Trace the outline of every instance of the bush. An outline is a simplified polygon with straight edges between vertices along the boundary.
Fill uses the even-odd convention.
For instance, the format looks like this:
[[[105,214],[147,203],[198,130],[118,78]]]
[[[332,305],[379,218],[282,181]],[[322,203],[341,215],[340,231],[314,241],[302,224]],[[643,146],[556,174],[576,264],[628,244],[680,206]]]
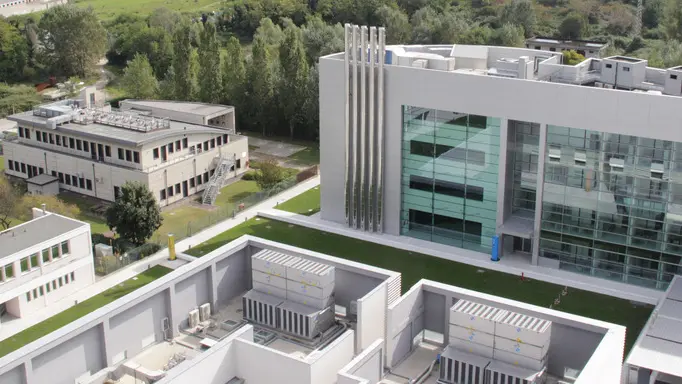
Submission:
[[[138,260],[154,254],[160,250],[161,246],[155,243],[148,243],[143,245],[136,248],[132,249],[127,252],[129,257],[134,260]]]
[[[254,181],[256,178],[256,172],[252,171],[248,171],[242,175],[242,180],[249,181]]]

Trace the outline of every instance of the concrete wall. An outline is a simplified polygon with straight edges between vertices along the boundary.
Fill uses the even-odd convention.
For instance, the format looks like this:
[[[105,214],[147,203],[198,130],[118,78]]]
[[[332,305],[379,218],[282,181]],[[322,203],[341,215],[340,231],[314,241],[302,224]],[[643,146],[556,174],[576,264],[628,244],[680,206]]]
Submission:
[[[316,355],[310,366],[310,384],[335,384],[339,370],[341,369],[353,359],[354,355],[354,331],[348,330],[329,345],[319,352],[314,352]],[[308,360],[312,360],[312,354],[308,356]]]
[[[25,384],[24,377],[23,366],[19,366],[0,375],[0,382],[4,384]]]
[[[58,348],[54,348],[32,359],[32,383],[69,384],[73,384],[75,378],[80,376],[88,372],[94,373],[104,368],[106,365],[101,347],[102,340],[101,333],[96,326],[60,344]]]
[[[311,372],[309,364],[299,359],[286,354],[252,342],[240,339],[235,341],[236,348],[235,352],[236,358],[237,376],[246,380],[247,383],[252,384],[289,383],[311,383]]]
[[[106,346],[111,365],[114,361],[120,362],[122,358],[131,358],[148,346],[163,340],[162,326],[162,319],[168,316],[168,311],[165,292],[160,292],[146,300],[112,317],[109,321],[109,330],[106,339]]]
[[[680,100],[676,97],[650,95],[642,93],[576,86],[538,81],[532,81],[394,66],[385,66],[385,139],[384,232],[399,235],[401,200],[401,178],[402,106],[408,105],[548,124],[682,142],[682,130],[678,129],[682,116],[682,109],[676,107]],[[344,61],[338,58],[321,58],[320,63],[320,123],[322,191],[321,206],[323,219],[345,223],[344,200],[344,133]],[[575,119],[575,111],[580,111],[581,118],[578,123]]]
[[[386,313],[387,301],[386,283],[383,283],[369,293],[357,301],[357,341],[356,352],[358,353],[368,347],[378,339],[385,339],[386,321]]]
[[[216,265],[215,279],[216,283],[216,296],[214,300],[217,305],[226,304],[229,300],[242,293],[250,289],[250,278],[251,274],[250,265],[250,258],[246,248],[237,252],[230,257],[219,261]]]
[[[424,329],[445,335],[445,330],[447,327],[447,321],[443,321],[449,317],[449,309],[452,304],[448,302],[445,296],[426,291],[423,291],[424,303]]]
[[[387,312],[386,335],[386,359],[385,363],[386,367],[390,368],[407,356],[411,350],[413,336],[423,329],[424,301],[423,293],[419,284],[414,286],[398,300],[388,307]]]
[[[187,327],[188,316],[188,312],[199,307],[200,305],[211,302],[209,291],[210,293],[212,283],[209,277],[209,269],[204,269],[178,282],[174,288],[174,296],[172,304],[173,320],[173,326],[179,325],[181,329]]]
[[[364,350],[361,354],[358,355],[339,372],[337,380],[337,384],[376,384],[383,378],[384,343],[384,339],[378,339]]]
[[[623,361],[626,329],[622,328],[609,330],[602,338],[602,342],[596,349],[592,357],[583,369],[581,373],[581,378],[574,383],[576,384],[587,384],[596,382],[608,384],[621,384],[621,365]]]

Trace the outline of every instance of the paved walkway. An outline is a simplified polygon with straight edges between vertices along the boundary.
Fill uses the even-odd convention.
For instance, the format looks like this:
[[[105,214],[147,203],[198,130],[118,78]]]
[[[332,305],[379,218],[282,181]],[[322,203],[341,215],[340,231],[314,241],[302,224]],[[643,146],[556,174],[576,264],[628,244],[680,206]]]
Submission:
[[[650,304],[656,304],[664,292],[567,271],[556,268],[530,265],[528,260],[516,255],[502,257],[499,262],[494,262],[486,255],[472,251],[409,237],[365,232],[351,229],[342,224],[323,220],[317,214],[310,217],[273,209],[260,211],[260,216],[320,230],[405,250],[422,253],[449,260],[476,266],[482,268],[519,275],[523,274],[528,278],[608,295],[638,302]]]
[[[0,341],[5,339],[17,333],[73,306],[78,302],[81,302],[131,278],[151,267],[160,264],[174,269],[187,262],[179,260],[168,262],[168,250],[166,248],[153,255],[128,266],[101,279],[92,285],[46,307],[24,318],[14,319],[0,325]],[[240,213],[233,218],[221,222],[177,243],[175,248],[179,252],[184,252],[190,247],[202,243],[231,228],[257,215],[259,211],[273,208],[278,204],[298,195],[319,184],[319,175],[301,183]]]

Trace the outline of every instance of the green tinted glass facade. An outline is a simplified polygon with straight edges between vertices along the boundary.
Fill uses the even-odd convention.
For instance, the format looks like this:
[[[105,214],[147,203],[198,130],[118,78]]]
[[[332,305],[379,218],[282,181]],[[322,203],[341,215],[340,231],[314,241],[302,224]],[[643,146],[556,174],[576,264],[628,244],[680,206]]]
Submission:
[[[682,248],[682,143],[554,126],[548,127],[543,198],[540,251],[541,256],[560,260],[560,268],[663,290],[675,274],[682,272],[679,267]]]
[[[498,172],[500,131],[500,119],[455,112],[404,106],[403,113],[401,234],[490,254],[492,238],[495,234],[496,221]]]

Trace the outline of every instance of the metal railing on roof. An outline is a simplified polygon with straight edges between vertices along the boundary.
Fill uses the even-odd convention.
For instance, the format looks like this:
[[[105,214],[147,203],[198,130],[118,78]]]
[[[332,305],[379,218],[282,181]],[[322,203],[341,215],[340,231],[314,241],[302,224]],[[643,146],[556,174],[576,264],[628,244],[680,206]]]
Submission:
[[[148,132],[160,129],[170,129],[170,120],[167,118],[159,118],[121,112],[111,111],[95,108],[86,108],[77,111],[74,115],[72,120],[74,123],[85,124],[95,123],[135,130],[143,132]]]

